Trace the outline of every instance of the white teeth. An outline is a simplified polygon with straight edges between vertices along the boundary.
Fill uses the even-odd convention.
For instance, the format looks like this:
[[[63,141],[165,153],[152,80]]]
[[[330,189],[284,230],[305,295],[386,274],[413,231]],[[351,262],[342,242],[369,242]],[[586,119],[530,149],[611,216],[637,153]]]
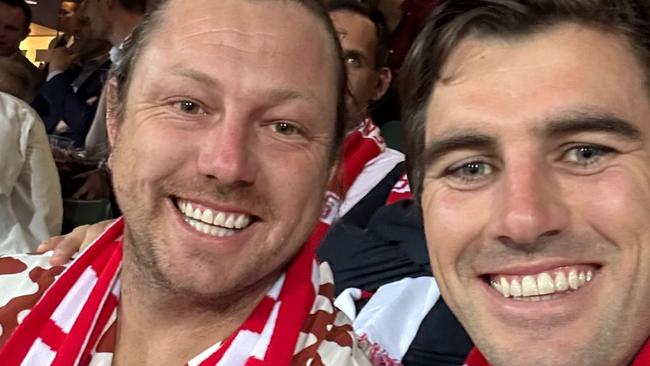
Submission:
[[[237,231],[221,227],[217,227],[192,219],[186,219],[186,222],[196,230],[204,234],[209,235],[216,237],[225,237],[234,235]]]
[[[214,219],[213,224],[216,226],[223,226],[224,223],[226,219],[226,214],[222,212],[218,212]]]
[[[208,209],[204,210],[201,220],[202,221],[205,223],[210,224],[213,222],[213,215],[212,210]]]
[[[235,226],[236,215],[232,214],[231,214],[229,215],[228,215],[227,219],[223,226],[229,228],[234,228]]]
[[[555,291],[554,283],[551,277],[548,273],[541,273],[541,274],[537,276],[537,286],[539,294],[540,295],[544,295],[554,293]]]
[[[234,226],[236,227],[234,228],[240,229],[247,226],[250,222],[250,219],[248,215],[242,214],[237,218],[237,219]]]
[[[228,229],[242,229],[248,226],[251,221],[251,216],[244,214],[239,214],[216,211],[209,209],[204,209],[203,213],[199,207],[193,207],[191,203],[179,200],[178,202],[178,206],[181,212],[188,218],[203,222],[209,225],[217,226]],[[225,235],[230,235],[234,234],[227,230]]]
[[[593,281],[594,271],[590,270],[583,271],[579,271],[575,269],[560,269],[558,270],[542,272],[536,275],[510,276],[492,276],[490,280],[490,285],[497,291],[505,297],[513,297],[519,300],[527,300],[536,301],[545,299],[542,296],[570,290],[576,290],[584,286],[588,282]]]
[[[519,280],[513,279],[510,284],[510,294],[514,297],[518,297],[522,296],[522,289],[518,281]]]
[[[564,273],[564,272],[561,271],[557,273],[555,280],[555,288],[559,291],[564,291],[568,290],[569,286],[567,279]]]
[[[579,284],[577,272],[576,270],[572,270],[569,272],[568,281],[570,288],[574,290],[578,288],[579,286]]]
[[[523,296],[535,296],[539,294],[537,286],[537,282],[535,281],[534,277],[530,276],[524,276],[522,280],[522,290]]]
[[[509,297],[511,293],[510,292],[510,285],[507,280],[503,277],[502,276],[500,282],[501,292],[504,297]]]

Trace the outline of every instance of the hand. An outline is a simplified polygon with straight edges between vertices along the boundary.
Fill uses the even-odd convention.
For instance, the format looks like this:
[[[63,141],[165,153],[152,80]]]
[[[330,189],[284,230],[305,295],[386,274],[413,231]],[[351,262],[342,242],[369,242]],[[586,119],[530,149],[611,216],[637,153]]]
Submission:
[[[53,237],[48,239],[39,245],[36,251],[38,253],[44,253],[53,249],[54,253],[50,261],[51,266],[63,265],[68,262],[77,252],[85,249],[96,239],[100,236],[107,227],[115,221],[113,220],[106,220],[95,224],[76,227],[73,231],[66,235]]]
[[[51,51],[49,67],[49,72],[59,71],[63,72],[69,69],[73,62],[77,59],[79,55],[64,47],[58,47]]]
[[[85,199],[89,200],[107,198],[110,193],[109,179],[105,172],[98,169],[95,169],[80,176],[86,176],[86,180],[82,186],[73,194],[72,198],[77,199]]]

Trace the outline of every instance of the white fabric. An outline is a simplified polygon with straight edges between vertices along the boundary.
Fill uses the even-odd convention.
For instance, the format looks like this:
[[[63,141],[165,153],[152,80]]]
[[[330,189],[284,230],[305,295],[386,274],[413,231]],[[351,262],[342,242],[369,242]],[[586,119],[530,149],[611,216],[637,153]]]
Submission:
[[[347,288],[339,294],[339,296],[334,300],[334,305],[351,319],[355,319],[357,315],[356,306],[356,301],[360,300],[362,296],[362,291],[357,288]]]
[[[383,152],[373,159],[366,163],[363,169],[348,191],[343,202],[342,202],[338,211],[338,216],[342,217],[368,194],[381,180],[385,178],[388,173],[398,164],[405,160],[405,155],[395,149],[386,148]]]
[[[44,240],[60,233],[63,212],[60,185],[57,170],[52,156],[44,126],[37,113],[24,102],[5,93],[0,94],[0,254],[19,253],[34,251],[37,245]]]
[[[434,306],[441,295],[434,277],[420,277],[418,278],[407,278],[380,287],[355,318],[354,312],[345,312],[353,321],[353,327],[357,336],[366,337],[372,343],[381,345],[392,359],[401,361],[415,337],[424,318]],[[357,293],[353,291],[345,291],[336,299],[335,304],[346,304],[352,300],[341,297],[349,297],[354,298]]]

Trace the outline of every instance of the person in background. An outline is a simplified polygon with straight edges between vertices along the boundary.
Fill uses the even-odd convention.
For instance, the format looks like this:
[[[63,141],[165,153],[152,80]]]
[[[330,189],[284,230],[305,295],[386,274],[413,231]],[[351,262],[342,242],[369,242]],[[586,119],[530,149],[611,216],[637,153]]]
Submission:
[[[358,226],[364,227],[376,209],[384,205],[391,189],[404,173],[404,155],[398,151],[387,147],[379,129],[373,122],[370,113],[374,102],[382,97],[391,81],[391,72],[386,66],[387,52],[387,36],[385,22],[380,12],[374,11],[354,0],[332,1],[329,6],[329,13],[337,31],[342,48],[348,77],[348,92],[346,96],[347,117],[346,128],[347,135],[343,147],[343,157],[339,166],[339,176],[334,179],[328,195],[326,204],[331,205],[334,220]]]
[[[0,58],[9,58],[14,60],[23,66],[29,72],[30,78],[30,92],[27,99],[31,102],[34,96],[35,91],[41,80],[38,70],[22,53],[19,48],[20,44],[30,33],[30,25],[32,18],[32,13],[28,4],[23,0],[0,0]]]
[[[151,0],[119,0],[113,1],[83,0],[78,10],[78,21],[82,29],[87,29],[89,38],[107,40],[112,46],[110,53],[110,60],[116,66],[122,57],[122,51],[133,30],[141,21],[150,4]],[[107,137],[105,116],[107,112],[104,90],[100,95],[96,111],[85,139],[84,144],[86,155],[95,161],[99,161],[97,168],[85,173],[85,180],[73,194],[75,199],[96,199],[110,197],[113,202],[113,211],[120,212],[112,194],[110,179],[105,168],[109,146]]]
[[[74,35],[76,42],[69,48],[64,46],[53,49],[50,56],[46,81],[39,91],[39,96],[45,102],[41,108],[36,108],[44,122],[48,133],[66,137],[72,139],[76,148],[83,148],[86,136],[96,113],[100,95],[107,77],[111,65],[108,52],[111,46],[105,39],[93,39],[87,25],[76,29]]]
[[[0,254],[33,252],[43,239],[60,233],[62,216],[61,192],[57,172],[42,122],[34,110],[25,102],[6,92],[18,90],[4,88],[14,84],[0,82],[0,158],[0,218]],[[11,76],[6,75],[12,71],[5,61],[0,61],[0,81],[8,80]]]
[[[464,364],[471,366],[495,365],[578,366],[650,365],[650,147],[650,2],[627,0],[505,0],[449,1],[442,3],[417,40],[402,69],[407,153],[412,186],[421,206],[432,268],[444,299],[477,345]]]
[[[48,48],[50,51],[56,48],[66,46],[69,48],[75,43],[74,34],[78,26],[77,17],[77,13],[79,5],[79,1],[75,0],[65,0],[60,2],[60,7],[58,19],[59,19],[57,30],[58,36],[51,40]]]

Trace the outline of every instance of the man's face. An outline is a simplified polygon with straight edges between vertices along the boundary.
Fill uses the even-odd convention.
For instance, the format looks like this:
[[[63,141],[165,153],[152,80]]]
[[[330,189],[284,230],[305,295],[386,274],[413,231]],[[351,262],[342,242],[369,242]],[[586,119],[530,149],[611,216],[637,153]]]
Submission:
[[[77,17],[76,13],[77,7],[77,3],[70,1],[62,1],[59,16],[59,26],[61,31],[66,34],[72,34],[77,27]]]
[[[17,52],[20,44],[29,34],[29,26],[26,21],[23,11],[18,7],[12,7],[4,3],[0,3],[0,55],[5,57],[10,56]]]
[[[76,29],[75,34],[89,39],[102,40],[110,40],[110,36],[112,31],[112,26],[109,11],[104,2],[99,0],[83,0],[80,4],[77,11],[76,24]]]
[[[203,298],[223,298],[275,277],[305,242],[319,214],[328,177],[337,99],[334,50],[323,27],[313,25],[318,21],[298,4],[280,1],[258,2],[234,0],[173,1],[137,64],[128,94],[124,120],[119,122],[112,163],[116,193],[126,221],[130,240],[127,250],[135,252],[136,262],[160,284],[173,290]],[[284,21],[290,13],[293,22]]]
[[[650,107],[644,72],[625,41],[614,36],[574,25],[561,25],[522,40],[464,39],[451,55],[430,100],[426,118],[425,174],[422,201],[426,233],[432,266],[444,296],[481,351],[496,365],[626,365],[650,334],[650,146],[648,140]]]
[[[386,68],[376,68],[375,59],[375,52],[377,44],[375,25],[371,20],[361,15],[344,10],[330,12],[330,16],[338,33],[343,52],[348,74],[348,88],[347,103],[349,119],[349,127],[351,128],[359,124],[368,114],[369,103],[382,97],[390,83],[390,71]]]

